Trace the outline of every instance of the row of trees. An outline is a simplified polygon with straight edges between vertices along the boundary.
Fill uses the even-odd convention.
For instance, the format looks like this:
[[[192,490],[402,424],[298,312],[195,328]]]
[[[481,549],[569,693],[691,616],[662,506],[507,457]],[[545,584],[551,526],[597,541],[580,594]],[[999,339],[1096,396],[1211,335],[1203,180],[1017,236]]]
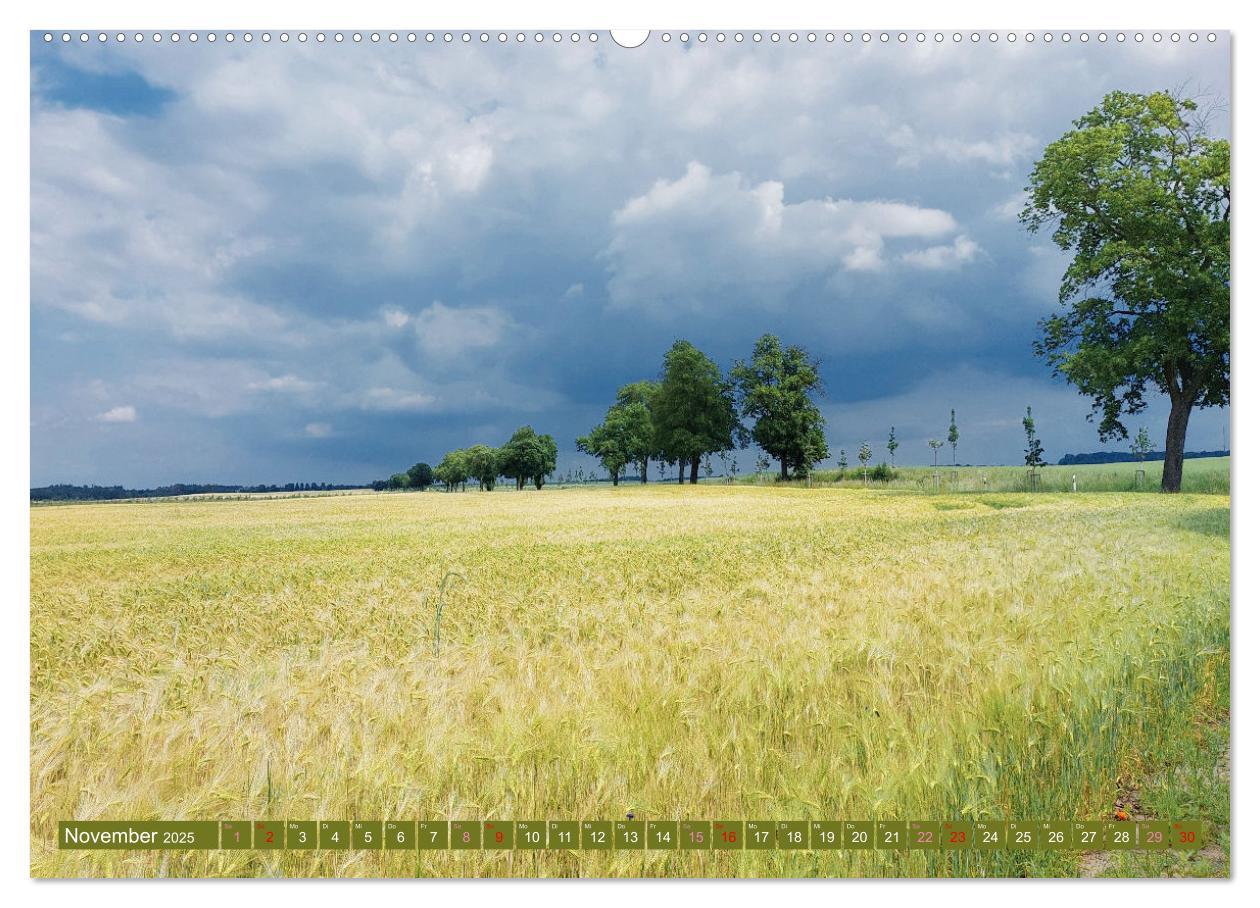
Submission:
[[[810,395],[821,390],[817,364],[799,346],[784,347],[779,339],[767,333],[757,343],[749,361],[737,361],[725,379],[714,362],[687,341],[677,341],[665,356],[661,381],[640,381],[620,387],[602,422],[576,441],[578,450],[599,457],[616,486],[629,466],[645,484],[651,459],[659,460],[663,480],[667,464],[679,466],[679,484],[685,481],[690,466],[690,482],[697,483],[701,461],[711,476],[710,455],[717,453],[731,479],[736,471],[733,450],[753,440],[767,453],[757,459],[758,473],[769,467],[771,455],[780,463],[780,479],[806,475],[810,468],[828,456],[823,417]],[[512,479],[520,491],[530,482],[539,490],[557,467],[558,449],[553,436],[537,434],[531,426],[523,426],[499,449],[482,444],[448,452],[436,468],[422,462],[385,480],[372,483],[373,489],[424,489],[441,482],[449,492],[475,481],[481,490],[492,491],[501,477]],[[1022,421],[1026,439],[1025,464],[1033,469],[1046,465],[1029,406]],[[877,467],[892,478],[899,441],[892,426],[886,444],[891,465]],[[955,464],[960,433],[953,408],[947,435]],[[1133,450],[1140,461],[1150,451],[1150,441],[1143,426]],[[865,474],[874,454],[869,442],[861,442],[857,457]],[[838,463],[842,479],[848,466],[846,450],[840,449]],[[934,438],[927,441],[935,456],[944,443]],[[741,416],[753,419],[751,431],[741,422]]]
[[[649,461],[657,460],[663,468],[677,466],[679,483],[698,482],[700,466],[716,453],[724,462],[727,454],[754,442],[779,463],[781,478],[802,474],[828,456],[823,417],[812,396],[823,392],[818,363],[800,346],[785,346],[779,338],[769,333],[758,340],[749,359],[736,361],[726,376],[712,359],[686,340],[677,340],[664,356],[660,379],[634,382],[619,389],[602,422],[577,439],[577,449],[599,459],[616,485],[628,468],[633,468],[641,483],[646,483]]]
[[[546,434],[540,435],[530,426],[523,426],[517,430],[503,446],[496,448],[481,444],[447,453],[436,468],[421,461],[404,472],[394,474],[387,480],[377,480],[370,485],[376,491],[417,489],[422,491],[440,482],[449,491],[466,488],[469,481],[475,481],[482,490],[493,490],[499,479],[505,477],[514,481],[519,491],[531,482],[540,490],[557,465],[558,447],[553,437]]]
[[[542,490],[548,476],[557,468],[558,446],[551,435],[538,433],[529,425],[518,428],[503,446],[496,448],[481,444],[447,453],[433,471],[434,479],[444,485],[447,491],[466,488],[468,481],[475,481],[481,490],[492,491],[501,477],[515,481],[516,489],[521,490],[529,483]]]
[[[433,468],[427,463],[421,462],[414,465],[405,472],[395,473],[387,480],[376,480],[371,483],[371,488],[377,491],[415,489],[424,490],[433,485],[435,480]]]

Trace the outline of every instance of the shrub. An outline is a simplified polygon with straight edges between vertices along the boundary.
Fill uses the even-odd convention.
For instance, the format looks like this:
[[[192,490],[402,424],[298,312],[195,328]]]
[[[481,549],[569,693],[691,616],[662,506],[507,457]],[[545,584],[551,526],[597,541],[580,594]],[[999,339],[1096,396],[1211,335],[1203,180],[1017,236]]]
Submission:
[[[897,478],[897,471],[885,463],[879,463],[870,473],[870,478],[872,481],[889,482]]]

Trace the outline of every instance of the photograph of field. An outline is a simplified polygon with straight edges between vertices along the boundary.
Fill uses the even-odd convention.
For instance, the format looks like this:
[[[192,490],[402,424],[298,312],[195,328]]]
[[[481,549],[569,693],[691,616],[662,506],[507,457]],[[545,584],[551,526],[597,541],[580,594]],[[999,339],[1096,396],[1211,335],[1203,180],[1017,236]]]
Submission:
[[[1032,33],[664,32],[625,41],[608,32],[277,32],[31,33],[30,875],[35,878],[1230,877],[1231,866],[1230,42],[1225,32],[1039,38]],[[679,847],[476,847],[416,845],[424,821],[677,823]],[[690,822],[1062,823],[1030,839],[909,838],[875,848],[808,824],[809,841],[721,839]],[[163,848],[69,836],[70,824],[202,823],[213,845]],[[392,848],[371,837],[303,850],[289,822],[404,822]],[[1108,837],[1065,840],[1079,822]]]

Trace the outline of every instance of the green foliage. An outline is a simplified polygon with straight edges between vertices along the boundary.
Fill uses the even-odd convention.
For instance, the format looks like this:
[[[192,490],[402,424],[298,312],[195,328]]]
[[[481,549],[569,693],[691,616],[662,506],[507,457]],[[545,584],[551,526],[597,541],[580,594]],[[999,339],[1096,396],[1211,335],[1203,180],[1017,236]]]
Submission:
[[[546,477],[555,471],[558,459],[558,446],[553,436],[549,434],[544,434],[537,437],[540,450],[540,457],[535,462],[535,472],[532,477],[536,489],[541,490],[546,481]]]
[[[625,385],[618,390],[615,405],[624,412],[625,452],[628,456],[628,462],[637,466],[641,483],[646,483],[649,459],[658,455],[656,431],[652,415],[652,407],[660,386],[658,382],[646,380]]]
[[[531,480],[539,490],[543,487],[546,475],[555,470],[558,454],[558,449],[554,439],[549,435],[538,435],[530,425],[519,428],[499,451],[500,455],[499,468],[500,474],[514,480],[519,491]]]
[[[1026,409],[1026,414],[1022,421],[1023,426],[1026,437],[1025,458],[1025,465],[1032,469],[1047,465],[1044,459],[1044,450],[1040,441],[1036,435],[1035,424],[1031,413],[1031,409],[1029,405]]]
[[[829,455],[823,429],[825,420],[810,394],[821,393],[822,385],[818,365],[800,345],[784,347],[779,337],[766,333],[755,344],[752,356],[748,362],[738,361],[731,370],[731,378],[739,394],[742,416],[754,420],[751,438],[772,457],[780,461],[780,478],[787,479],[790,473],[802,474]]]
[[[648,462],[657,450],[657,441],[651,409],[659,387],[655,382],[641,381],[626,385],[619,389],[614,403],[608,410],[602,423],[577,440],[577,449],[598,458],[608,471],[614,484],[618,484],[626,467],[632,464],[637,468],[641,482],[646,483]]]
[[[890,455],[890,462],[895,466],[895,452],[899,445],[895,435],[895,427],[890,427],[889,437],[886,446]]]
[[[938,451],[944,444],[941,440],[933,438],[926,442],[933,453],[933,458],[934,466],[938,465],[937,464]]]
[[[389,484],[389,488],[395,490],[408,488],[410,484],[410,476],[406,473],[395,473],[390,477]]]
[[[1145,425],[1142,425],[1139,429],[1134,441],[1130,449],[1138,462],[1143,462],[1150,453],[1155,449]]]
[[[897,471],[889,465],[884,463],[880,463],[875,468],[870,471],[870,479],[874,481],[883,482],[889,482],[897,478]]]
[[[858,458],[864,469],[867,467],[872,457],[872,451],[869,444],[864,441],[861,445],[859,451]]]
[[[1171,400],[1164,489],[1179,490],[1186,425],[1194,406],[1225,406],[1229,401],[1230,293],[1230,143],[1210,137],[1196,103],[1162,91],[1147,95],[1115,91],[1074,124],[1074,128],[1048,146],[1030,176],[1029,201],[1020,218],[1031,231],[1052,224],[1054,243],[1074,256],[1061,282],[1059,297],[1065,312],[1043,319],[1037,353],[1092,400],[1102,440],[1128,436],[1120,417],[1144,411],[1148,387],[1156,387]]]
[[[957,463],[956,451],[960,435],[956,421],[955,410],[951,409],[950,423],[948,432],[947,439],[952,449],[952,461],[955,466]]]
[[[434,472],[431,466],[423,461],[412,466],[407,472],[410,488],[417,488],[422,490],[426,489],[434,483]]]
[[[577,437],[576,442],[577,450],[598,458],[609,473],[614,485],[619,484],[621,475],[630,459],[625,438],[625,421],[623,413],[615,405],[609,409],[604,422],[592,428],[588,435]]]
[[[466,452],[462,450],[456,450],[447,453],[434,471],[436,480],[444,484],[448,492],[453,490],[458,486],[462,486],[467,480],[470,474]]]
[[[1077,493],[1158,493],[1163,464],[1159,459],[1141,464],[1134,460],[1093,464],[1065,465],[1053,464],[1038,468],[1038,491],[1072,494],[1075,479]],[[954,494],[979,493],[1004,493],[991,500],[1028,500],[1011,494],[1028,490],[1028,469],[1021,461],[1019,465],[1003,466],[958,466],[941,491]],[[1230,493],[1229,457],[1188,459],[1185,464],[1184,491],[1197,494],[1226,495]],[[920,467],[898,467],[888,485],[890,489],[935,494],[938,469],[929,465]],[[812,478],[816,484],[862,483],[861,471],[851,471],[843,478],[835,467],[813,471]],[[1139,466],[1147,470],[1153,482],[1144,486],[1134,487],[1134,468]],[[1228,533],[1227,522],[1218,532]]]
[[[484,491],[493,491],[498,477],[502,474],[501,463],[501,455],[499,450],[479,443],[469,448],[464,452],[468,469],[468,476],[478,481],[480,488]]]
[[[655,448],[663,459],[676,463],[682,464],[690,464],[690,482],[697,482],[701,458],[706,454],[732,450],[743,441],[743,429],[739,422],[731,386],[723,378],[717,365],[689,342],[679,339],[665,355],[661,383],[652,401],[651,413],[655,430]]]

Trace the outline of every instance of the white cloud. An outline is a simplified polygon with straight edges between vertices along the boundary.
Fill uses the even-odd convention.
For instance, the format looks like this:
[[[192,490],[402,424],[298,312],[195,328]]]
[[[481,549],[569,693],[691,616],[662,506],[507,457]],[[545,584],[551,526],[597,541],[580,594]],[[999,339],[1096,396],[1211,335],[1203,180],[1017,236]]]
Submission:
[[[397,308],[388,308],[383,311],[382,315],[386,324],[391,328],[398,329],[406,326],[410,320],[410,316],[405,312]]]
[[[137,421],[137,412],[135,407],[130,405],[125,405],[112,408],[100,414],[97,418],[98,421],[108,423],[131,423]]]
[[[1028,193],[1022,190],[993,205],[989,210],[991,216],[999,220],[1016,221],[1027,204],[1029,199]]]
[[[153,163],[129,144],[127,135],[112,118],[84,110],[39,109],[33,114],[32,153],[37,165],[32,168],[32,293],[34,305],[58,308],[98,323],[117,324],[132,322],[165,325],[175,336],[199,337],[243,330],[271,330],[282,326],[275,314],[259,303],[221,290],[219,280],[231,267],[269,249],[267,237],[249,233],[245,226],[262,204],[263,195],[250,192],[231,171],[192,167],[193,180],[176,168]]]
[[[889,135],[889,140],[900,152],[896,163],[900,166],[916,167],[936,159],[943,159],[953,163],[966,163],[977,162],[1000,168],[1009,168],[1027,158],[1036,148],[1036,140],[1030,134],[1007,132],[984,138],[967,139],[950,136],[921,136],[908,126],[904,126]]]
[[[299,393],[311,391],[320,387],[322,383],[303,379],[291,373],[250,382],[246,386],[248,390]]]
[[[403,180],[400,194],[386,202],[384,208],[390,215],[383,228],[383,238],[395,246],[405,243],[417,228],[430,226],[440,218],[443,208],[452,196],[471,195],[478,192],[489,174],[494,157],[493,151],[487,144],[476,142],[444,150],[435,157],[422,157],[412,165]],[[396,150],[427,146],[430,136],[425,133],[417,136],[414,142],[410,137],[391,143]]]
[[[613,305],[658,308],[684,303],[698,309],[726,290],[754,295],[770,305],[804,281],[846,271],[879,271],[899,261],[923,267],[936,260],[962,264],[975,254],[975,244],[958,233],[960,227],[947,211],[895,201],[821,198],[786,204],[784,184],[773,180],[751,185],[740,173],[717,174],[693,161],[678,180],[659,180],[647,192],[628,201],[613,216],[613,238],[604,255],[611,273],[608,288]],[[886,248],[946,238],[956,235],[950,247],[916,247],[890,259]]]
[[[365,392],[361,404],[364,409],[386,411],[423,411],[432,408],[437,401],[433,395],[416,391],[401,391],[391,387],[372,387]]]
[[[495,347],[502,341],[513,325],[512,319],[499,308],[488,306],[454,308],[439,302],[435,302],[415,316],[413,321],[420,349],[428,356],[439,359],[457,358],[470,352]]]
[[[312,422],[305,425],[304,431],[307,436],[313,438],[326,438],[331,436],[333,432],[332,426],[326,422]]]
[[[980,251],[979,245],[965,235],[959,235],[949,245],[938,245],[906,252],[901,255],[901,260],[914,267],[931,270],[949,270],[956,269],[974,260]]]

